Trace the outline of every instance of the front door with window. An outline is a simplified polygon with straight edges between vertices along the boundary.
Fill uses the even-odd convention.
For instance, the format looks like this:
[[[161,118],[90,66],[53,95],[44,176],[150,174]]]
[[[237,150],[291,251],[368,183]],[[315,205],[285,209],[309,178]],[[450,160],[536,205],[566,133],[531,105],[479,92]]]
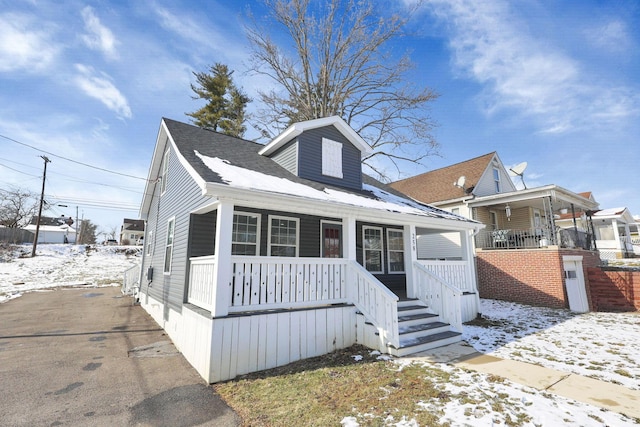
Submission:
[[[331,223],[324,223],[323,221],[321,229],[322,243],[321,245],[323,258],[342,258],[343,255],[342,250],[342,225]]]

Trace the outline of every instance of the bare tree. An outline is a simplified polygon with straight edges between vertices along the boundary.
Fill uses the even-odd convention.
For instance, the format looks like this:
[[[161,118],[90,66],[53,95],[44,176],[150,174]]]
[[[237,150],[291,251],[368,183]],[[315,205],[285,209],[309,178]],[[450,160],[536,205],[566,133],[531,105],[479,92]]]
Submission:
[[[7,190],[0,189],[0,225],[11,228],[22,228],[28,224],[37,211],[38,201],[38,196],[33,192],[15,187],[12,187]]]
[[[276,90],[258,92],[263,108],[257,112],[253,125],[265,137],[272,137],[293,122],[337,115],[341,117],[373,147],[373,153],[363,160],[382,178],[389,178],[381,165],[387,158],[400,172],[400,163],[407,162],[419,163],[427,157],[437,153],[438,145],[432,134],[435,123],[429,113],[430,103],[439,96],[427,87],[419,88],[409,82],[407,76],[413,65],[407,53],[399,56],[390,51],[390,42],[402,36],[405,24],[414,9],[409,10],[404,18],[398,15],[380,16],[372,0],[332,0],[324,2],[313,2],[309,0],[263,0],[270,11],[268,23],[262,26],[254,16],[246,30],[252,50],[251,71],[271,78],[276,84]],[[277,28],[284,31],[290,41],[290,46],[280,46],[269,34]]]

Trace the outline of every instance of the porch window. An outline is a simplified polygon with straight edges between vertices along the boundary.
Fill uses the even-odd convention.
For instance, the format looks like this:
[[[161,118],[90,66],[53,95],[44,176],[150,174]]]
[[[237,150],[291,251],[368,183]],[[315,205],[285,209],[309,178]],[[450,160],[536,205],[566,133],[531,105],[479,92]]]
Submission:
[[[170,273],[171,271],[172,258],[174,237],[175,217],[168,220],[167,231],[166,244],[165,248],[164,269],[164,273]]]
[[[239,212],[234,213],[232,235],[232,255],[245,255],[254,256],[258,255],[260,228],[260,214],[255,214]]]
[[[164,194],[166,190],[167,186],[167,182],[169,165],[169,151],[168,148],[164,155],[163,160],[161,178],[161,194]]]
[[[295,218],[269,216],[269,256],[297,257],[298,252],[298,241],[299,219]]]
[[[372,273],[383,273],[382,254],[383,249],[382,234],[382,228],[365,226],[363,228],[363,242],[364,260],[365,268]]]
[[[397,230],[387,229],[387,249],[388,269],[389,273],[405,273],[404,258],[404,245],[403,230]]]
[[[493,170],[493,174],[495,185],[495,191],[496,193],[500,193],[501,192],[501,188],[500,173],[499,169],[494,167]]]

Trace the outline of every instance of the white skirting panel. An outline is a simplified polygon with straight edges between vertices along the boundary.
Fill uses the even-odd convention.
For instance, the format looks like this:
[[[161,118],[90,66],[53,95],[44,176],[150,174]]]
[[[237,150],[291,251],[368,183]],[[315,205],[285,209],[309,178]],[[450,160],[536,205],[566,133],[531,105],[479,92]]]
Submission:
[[[389,352],[380,338],[379,334],[377,334],[377,328],[373,325],[371,323],[367,323],[366,318],[362,315],[357,315],[357,334],[356,339],[357,343],[384,353]]]
[[[467,322],[476,319],[480,307],[479,304],[479,295],[476,293],[472,294],[466,294],[462,296],[461,301],[461,311],[462,323]]]
[[[203,377],[211,383],[227,380],[245,374],[284,365],[296,361],[325,354],[335,350],[348,347],[356,343],[356,309],[350,306],[246,316],[236,316],[213,319],[210,365],[209,375]]]
[[[182,327],[183,323],[181,314],[169,308],[165,307],[163,303],[147,295],[141,291],[139,300],[141,305],[151,316],[165,331],[174,343],[180,350],[183,336],[182,331]]]

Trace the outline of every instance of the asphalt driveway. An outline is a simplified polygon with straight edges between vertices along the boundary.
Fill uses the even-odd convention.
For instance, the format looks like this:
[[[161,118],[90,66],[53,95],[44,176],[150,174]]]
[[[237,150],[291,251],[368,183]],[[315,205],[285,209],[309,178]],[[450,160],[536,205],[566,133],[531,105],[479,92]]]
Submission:
[[[131,297],[123,297],[118,288],[64,289],[48,292],[34,292],[0,305],[0,425],[7,426],[216,426],[239,426],[239,418],[201,378],[178,352],[163,331],[140,307],[132,305]]]

